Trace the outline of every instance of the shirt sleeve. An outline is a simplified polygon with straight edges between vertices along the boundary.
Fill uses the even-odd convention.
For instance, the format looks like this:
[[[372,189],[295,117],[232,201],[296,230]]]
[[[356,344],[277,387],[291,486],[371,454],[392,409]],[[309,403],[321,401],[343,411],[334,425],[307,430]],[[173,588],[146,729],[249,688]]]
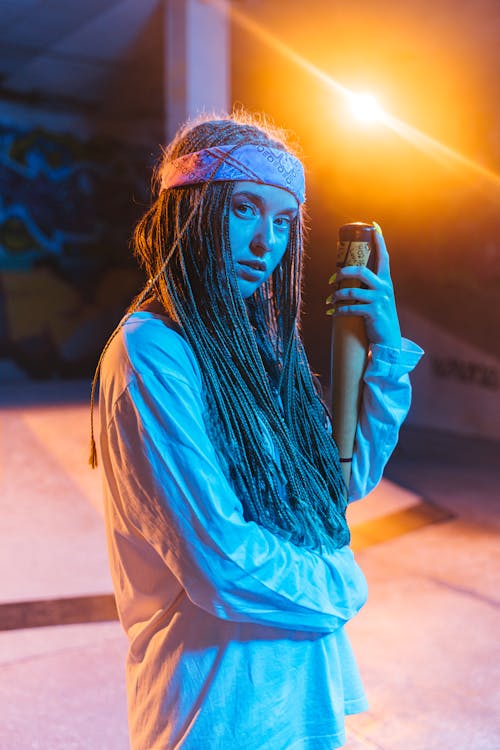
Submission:
[[[417,365],[424,352],[419,346],[407,339],[403,339],[401,349],[395,349],[379,344],[371,346],[367,365],[364,375],[364,384],[361,409],[355,439],[351,478],[349,488],[349,500],[353,501],[364,497],[379,483],[386,465],[397,443],[400,427],[407,415],[411,402],[411,387],[408,373]]]
[[[241,503],[226,479],[205,426],[200,372],[189,347],[176,333],[169,338],[169,349],[158,356],[158,347],[143,346],[135,355],[134,372],[125,389],[115,401],[105,432],[104,469],[108,483],[136,530],[156,550],[195,604],[219,618],[298,630],[323,632],[336,630],[351,618],[366,601],[366,583],[349,547],[322,554],[296,546],[253,522],[245,522]]]

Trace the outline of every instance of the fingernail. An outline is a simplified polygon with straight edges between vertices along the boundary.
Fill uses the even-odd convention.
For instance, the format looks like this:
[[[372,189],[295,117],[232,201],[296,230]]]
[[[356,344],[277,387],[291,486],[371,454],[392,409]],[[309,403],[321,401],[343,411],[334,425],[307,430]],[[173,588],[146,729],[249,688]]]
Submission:
[[[334,294],[333,293],[329,295],[328,296],[325,301],[326,304],[329,304],[333,302],[333,298]]]
[[[329,308],[325,313],[326,315],[331,316],[335,314],[336,310],[335,308]]]
[[[383,234],[382,230],[380,226],[377,222],[373,221],[372,220],[372,224],[374,227],[376,232],[381,236],[383,236]]]
[[[337,275],[337,273],[333,273],[330,277],[328,281],[329,284],[331,284],[335,282]]]

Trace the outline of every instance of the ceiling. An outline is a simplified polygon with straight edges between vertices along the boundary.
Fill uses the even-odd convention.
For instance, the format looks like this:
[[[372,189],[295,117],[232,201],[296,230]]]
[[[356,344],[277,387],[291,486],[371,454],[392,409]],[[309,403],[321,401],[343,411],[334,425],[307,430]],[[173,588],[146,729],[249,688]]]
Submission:
[[[5,106],[47,108],[54,112],[70,112],[84,118],[117,121],[126,114],[127,118],[155,121],[163,117],[162,82],[162,65],[157,63],[163,56],[163,12],[161,0],[86,0],[73,2],[66,0],[0,0],[0,98]]]
[[[10,109],[22,107],[24,113],[39,109],[100,123],[109,123],[111,130],[138,124],[147,134],[163,127],[165,0],[0,0],[0,98],[4,115]],[[422,109],[414,92],[429,90],[441,75],[444,90],[448,83],[441,74],[444,69],[459,70],[454,88],[476,108],[477,118],[497,122],[498,108],[500,5],[497,0],[379,0],[376,4],[368,0],[315,0],[306,4],[301,0],[237,0],[239,7],[299,50],[305,50],[327,69],[330,64],[341,78],[343,65],[352,73],[361,59],[364,76],[370,65],[381,80],[404,74],[406,86],[397,99],[408,102],[406,116],[413,120],[412,100]],[[269,68],[263,85],[260,54],[249,34],[238,38],[232,53],[232,80],[242,82],[233,93],[252,104],[251,87],[270,95],[270,106],[283,89],[283,85],[273,86]],[[344,39],[352,39],[351,52],[335,59],[335,50]],[[362,36],[358,45],[353,42],[365,26],[373,29],[370,40]],[[366,64],[366,48],[378,45]],[[384,58],[391,71],[377,70]],[[445,99],[440,90],[433,98],[437,101]]]

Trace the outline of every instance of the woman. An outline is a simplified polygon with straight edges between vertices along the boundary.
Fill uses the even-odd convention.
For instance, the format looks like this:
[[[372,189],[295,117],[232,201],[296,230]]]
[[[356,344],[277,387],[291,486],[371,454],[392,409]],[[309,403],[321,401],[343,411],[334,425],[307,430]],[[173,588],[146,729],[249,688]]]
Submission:
[[[327,412],[317,392],[298,333],[302,252],[304,185],[303,166],[276,132],[241,115],[185,126],[166,150],[159,171],[160,188],[156,199],[135,230],[134,249],[149,278],[146,288],[113,336],[102,362],[100,408],[101,444],[109,554],[120,619],[130,641],[126,672],[132,750],[233,750],[330,750],[344,743],[344,715],[364,710],[367,703],[343,626],[360,609],[366,598],[366,582],[350,551],[344,488]],[[363,280],[366,289],[337,291],[332,298],[339,314],[352,314],[351,302],[360,302],[371,344],[348,499],[363,497],[379,480],[409,406],[410,394],[407,372],[417,363],[421,350],[401,338],[383,238],[378,237],[378,276],[364,269],[347,269],[338,277]]]

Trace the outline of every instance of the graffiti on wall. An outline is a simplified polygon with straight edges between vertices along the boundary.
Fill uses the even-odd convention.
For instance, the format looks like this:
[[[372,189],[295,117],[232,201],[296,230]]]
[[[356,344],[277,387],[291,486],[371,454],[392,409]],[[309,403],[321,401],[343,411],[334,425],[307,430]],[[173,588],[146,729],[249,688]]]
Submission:
[[[456,356],[441,356],[431,355],[430,363],[432,372],[436,377],[446,380],[453,380],[466,385],[473,385],[492,390],[500,390],[500,369],[490,364],[461,358]]]
[[[72,135],[54,133],[40,128],[28,130],[0,122],[0,362],[11,361],[26,375],[37,378],[86,376],[91,372],[101,347],[143,280],[128,249],[133,224],[145,209],[149,199],[149,177],[154,156],[141,149],[99,138],[84,141]]]

